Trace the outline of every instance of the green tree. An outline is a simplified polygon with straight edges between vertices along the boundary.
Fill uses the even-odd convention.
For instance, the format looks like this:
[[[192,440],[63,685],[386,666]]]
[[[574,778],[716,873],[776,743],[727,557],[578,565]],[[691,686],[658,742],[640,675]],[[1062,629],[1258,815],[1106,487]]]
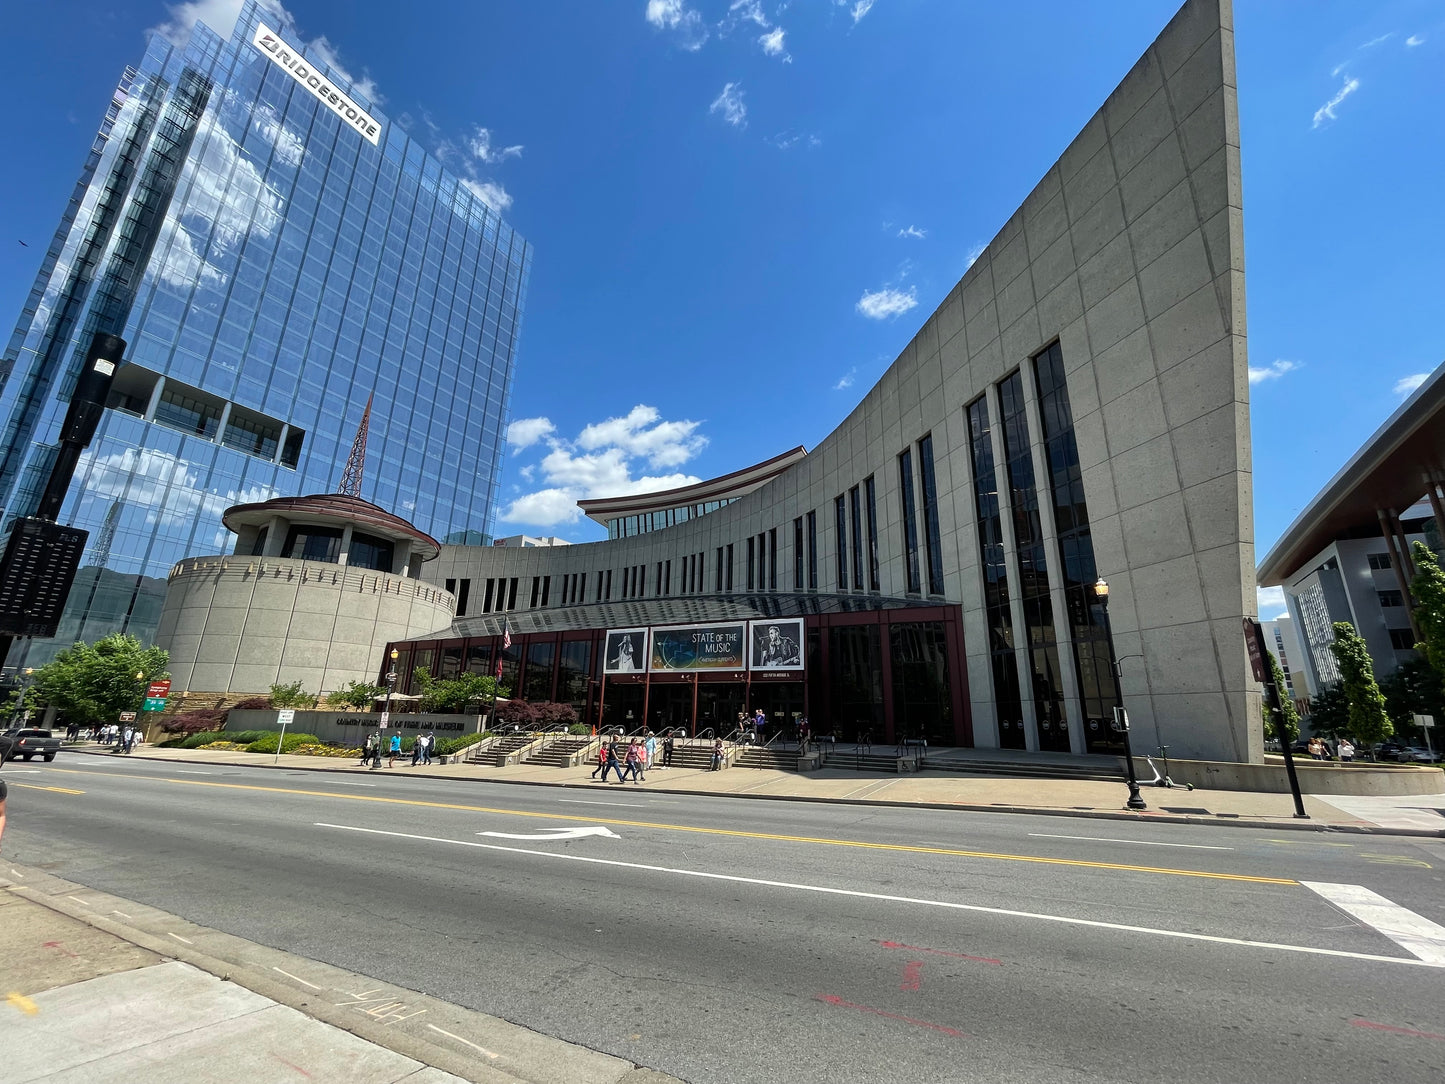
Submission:
[[[1379,687],[1385,698],[1387,711],[1395,727],[1396,733],[1409,732],[1423,742],[1413,717],[1417,714],[1429,715],[1438,720],[1445,719],[1445,685],[1440,674],[1422,657],[1415,657],[1399,665],[1394,672],[1379,681]]]
[[[1359,741],[1373,747],[1391,735],[1395,729],[1386,710],[1385,700],[1374,677],[1373,666],[1364,641],[1349,622],[1334,622],[1333,627],[1335,639],[1329,646],[1339,664],[1344,692],[1349,704],[1350,733]]]
[[[360,711],[368,709],[372,706],[376,699],[384,695],[386,691],[384,687],[359,681],[352,681],[328,695],[328,703]]]
[[[79,642],[59,653],[53,661],[35,672],[33,694],[38,702],[54,706],[67,722],[85,726],[103,725],[117,722],[120,712],[140,710],[149,682],[168,678],[168,652],[158,648],[147,648],[135,637],[116,632],[91,644]]]
[[[1283,740],[1292,743],[1298,739],[1300,734],[1300,719],[1292,699],[1289,695],[1282,670],[1276,657],[1272,651],[1265,650],[1268,656],[1273,683],[1280,701],[1284,735]],[[1279,737],[1278,728],[1269,705],[1269,697],[1267,692],[1264,699],[1264,734],[1267,739]]]
[[[1415,605],[1414,616],[1424,640],[1415,646],[1425,657],[1438,674],[1445,675],[1445,576],[1435,555],[1427,546],[1417,541],[1411,547],[1416,573],[1410,586]]]
[[[487,702],[495,695],[506,695],[506,690],[498,686],[494,676],[468,672],[462,673],[453,678],[441,679],[435,678],[425,668],[419,667],[414,671],[414,678],[420,693],[420,705],[423,711],[443,713],[461,713],[469,704]]]
[[[1308,719],[1310,731],[1316,736],[1328,738],[1335,741],[1350,734],[1349,702],[1341,685],[1337,682],[1323,688],[1311,701],[1311,709]]]
[[[270,688],[270,701],[273,708],[283,709],[290,708],[311,708],[316,702],[316,697],[304,690],[302,686],[302,681],[298,681],[288,684],[273,684]]]

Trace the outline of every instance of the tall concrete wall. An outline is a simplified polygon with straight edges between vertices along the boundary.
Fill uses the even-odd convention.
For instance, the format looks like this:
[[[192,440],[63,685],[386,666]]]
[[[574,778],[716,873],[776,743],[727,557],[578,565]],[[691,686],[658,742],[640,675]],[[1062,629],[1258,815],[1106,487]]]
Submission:
[[[186,559],[173,568],[156,639],[157,645],[169,651],[173,688],[265,692],[273,685],[300,681],[308,693],[330,692],[351,681],[376,681],[385,644],[447,627],[455,610],[454,596],[432,584],[396,575],[329,564],[274,557],[217,556]]]

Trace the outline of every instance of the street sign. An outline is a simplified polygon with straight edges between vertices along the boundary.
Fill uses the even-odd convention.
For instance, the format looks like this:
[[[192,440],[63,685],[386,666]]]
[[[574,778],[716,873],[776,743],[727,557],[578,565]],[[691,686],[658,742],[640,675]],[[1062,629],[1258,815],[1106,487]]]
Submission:
[[[119,722],[134,722],[137,717],[137,713],[132,711],[128,711],[119,713]]]
[[[380,715],[379,729],[388,729],[390,713],[385,711]]]
[[[1254,678],[1258,682],[1267,683],[1272,679],[1265,661],[1265,651],[1262,638],[1262,630],[1259,623],[1246,616],[1243,620],[1244,636]]]
[[[145,697],[165,699],[168,695],[171,687],[171,681],[167,680],[160,680],[149,683]]]
[[[1413,718],[1415,725],[1427,729],[1436,726],[1432,715],[1415,714]]]
[[[160,697],[149,697],[145,698],[142,709],[144,711],[164,711],[167,701],[166,697],[162,696]]]
[[[278,711],[278,723],[283,726],[288,726],[294,723],[295,709],[282,709]]]

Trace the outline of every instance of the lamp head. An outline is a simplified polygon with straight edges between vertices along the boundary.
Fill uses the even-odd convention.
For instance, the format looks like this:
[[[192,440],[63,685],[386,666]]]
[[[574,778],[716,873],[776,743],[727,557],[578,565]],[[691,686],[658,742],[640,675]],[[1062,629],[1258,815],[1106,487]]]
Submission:
[[[1093,585],[1093,589],[1096,599],[1103,603],[1107,603],[1109,596],[1109,585],[1101,576]]]
[[[135,675],[135,680],[143,680],[145,676],[143,671],[137,671]]]
[[[393,648],[390,653],[390,658],[394,663],[399,657],[399,652],[397,649]]]

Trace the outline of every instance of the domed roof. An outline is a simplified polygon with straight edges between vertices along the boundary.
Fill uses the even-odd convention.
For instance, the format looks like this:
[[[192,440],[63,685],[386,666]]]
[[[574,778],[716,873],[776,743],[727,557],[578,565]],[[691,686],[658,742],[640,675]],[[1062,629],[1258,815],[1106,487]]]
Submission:
[[[349,524],[365,533],[392,540],[409,539],[425,561],[439,556],[440,546],[437,541],[405,520],[368,501],[344,494],[314,494],[309,496],[275,498],[268,501],[231,506],[223,514],[223,524],[234,533],[242,526],[266,526],[274,516],[280,516],[291,523],[312,524],[343,527]]]

